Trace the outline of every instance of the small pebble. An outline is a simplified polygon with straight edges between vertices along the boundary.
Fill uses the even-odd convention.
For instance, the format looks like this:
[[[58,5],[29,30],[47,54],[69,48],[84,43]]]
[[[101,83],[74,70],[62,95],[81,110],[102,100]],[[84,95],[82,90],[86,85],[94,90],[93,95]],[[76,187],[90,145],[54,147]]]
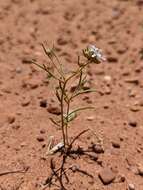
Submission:
[[[142,176],[143,176],[143,165],[139,165],[138,168],[138,174]]]
[[[56,115],[60,115],[61,113],[61,112],[60,108],[55,106],[49,105],[49,107],[47,109],[48,112]]]
[[[45,134],[46,132],[46,130],[45,129],[41,129],[40,132],[41,134]]]
[[[99,177],[105,186],[106,185],[107,185],[111,183],[115,180],[116,176],[114,172],[109,168],[104,168],[104,170],[103,168],[99,174]]]
[[[60,45],[66,45],[68,42],[68,40],[61,37],[60,36],[57,40],[57,44]]]
[[[111,76],[107,75],[105,75],[103,79],[104,79],[104,81],[108,84],[110,84],[112,79]]]
[[[37,136],[36,140],[37,138],[37,141],[42,142],[44,141],[44,138],[41,136]]]
[[[134,105],[130,107],[130,109],[132,112],[136,112],[140,111],[140,108],[138,106]]]
[[[86,118],[88,121],[93,121],[95,117],[94,116],[90,116]]]
[[[119,182],[125,182],[126,179],[124,175],[120,175],[119,178]]]
[[[3,92],[9,94],[12,92],[10,87],[5,87],[1,89],[2,91]]]
[[[138,6],[143,6],[143,0],[138,0],[137,3]]]
[[[10,116],[9,115],[7,119],[9,124],[11,124],[15,122],[15,116],[11,115]]]
[[[27,145],[26,142],[23,142],[19,145],[22,147],[26,146]]]
[[[138,85],[139,83],[139,79],[135,77],[133,78],[129,78],[125,79],[125,82],[130,83],[134,83],[132,84]]]
[[[46,108],[47,106],[47,100],[44,99],[40,101],[40,107]]]
[[[113,141],[112,144],[113,147],[116,148],[120,148],[120,144],[117,142]]]
[[[130,120],[129,122],[129,126],[133,127],[137,127],[137,121],[134,120]]]
[[[107,58],[107,61],[110,62],[118,62],[118,59],[115,57],[111,56]]]
[[[16,71],[16,73],[20,74],[22,71],[21,67],[17,67],[15,71]]]
[[[27,58],[22,58],[22,63],[25,64],[31,64],[32,63],[31,60],[25,59]]]
[[[30,103],[30,99],[29,98],[25,98],[21,103],[22,106],[24,107],[29,105]]]
[[[140,106],[143,107],[143,100],[140,100],[139,103]]]
[[[133,90],[129,90],[128,96],[131,97],[135,97],[137,95],[137,91]]]
[[[97,143],[94,147],[95,154],[96,153],[104,153],[104,149],[102,145],[98,144]]]
[[[129,186],[128,184],[129,190],[135,190],[135,188],[134,184],[130,183]]]
[[[104,109],[108,109],[109,108],[109,104],[106,103],[103,107]]]
[[[30,83],[29,84],[29,85],[31,89],[35,89],[38,88],[39,84],[38,86],[37,82],[32,82]]]

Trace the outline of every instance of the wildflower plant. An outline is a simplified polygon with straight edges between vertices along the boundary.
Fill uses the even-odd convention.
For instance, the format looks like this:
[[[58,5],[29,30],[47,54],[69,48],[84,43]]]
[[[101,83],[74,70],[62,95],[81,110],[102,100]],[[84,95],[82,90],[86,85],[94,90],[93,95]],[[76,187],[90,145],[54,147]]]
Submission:
[[[52,122],[59,127],[61,127],[62,133],[62,141],[50,150],[51,143],[49,146],[49,149],[51,154],[57,151],[61,148],[66,152],[70,145],[69,138],[68,129],[70,122],[76,118],[78,112],[87,109],[91,109],[94,107],[81,107],[77,108],[74,110],[71,109],[71,103],[74,99],[82,94],[90,92],[94,92],[96,91],[92,89],[88,89],[84,88],[85,85],[87,81],[85,71],[89,64],[93,63],[98,64],[105,60],[100,49],[99,50],[96,46],[92,45],[87,46],[82,52],[82,57],[86,58],[85,63],[81,62],[81,56],[78,56],[77,63],[77,68],[69,73],[64,72],[63,66],[60,61],[57,55],[56,55],[54,47],[50,48],[46,48],[44,44],[42,44],[42,49],[43,47],[44,52],[49,59],[49,64],[40,64],[36,62],[38,61],[32,60],[32,63],[36,65],[42,69],[47,73],[49,77],[54,79],[57,84],[57,85],[54,90],[58,101],[59,101],[61,114],[60,115],[60,120],[54,120],[52,117],[51,120]],[[71,92],[70,88],[71,88],[70,84],[75,78],[78,79],[78,83],[72,92]]]

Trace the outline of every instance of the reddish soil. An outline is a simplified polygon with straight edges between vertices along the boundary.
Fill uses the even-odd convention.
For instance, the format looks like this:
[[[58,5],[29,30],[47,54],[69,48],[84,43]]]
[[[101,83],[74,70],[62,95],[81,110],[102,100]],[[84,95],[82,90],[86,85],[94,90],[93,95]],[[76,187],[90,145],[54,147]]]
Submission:
[[[89,76],[90,86],[102,91],[102,95],[96,93],[84,95],[73,103],[74,108],[80,105],[94,105],[96,109],[80,113],[69,129],[70,133],[70,137],[74,137],[83,130],[89,128],[90,130],[79,138],[74,145],[75,149],[80,145],[84,150],[89,148],[92,144],[96,145],[96,151],[100,139],[105,152],[97,153],[91,152],[90,155],[95,156],[95,160],[84,154],[80,156],[76,154],[72,157],[67,157],[64,167],[69,180],[67,181],[64,174],[62,180],[63,186],[54,175],[51,187],[51,190],[58,189],[79,190],[77,189],[88,190],[143,190],[143,89],[143,0],[137,0],[132,1],[127,0],[52,0],[1,0],[0,3],[0,117],[0,190],[41,190],[40,184],[46,184],[46,179],[51,176],[50,162],[52,157],[56,168],[60,167],[63,158],[59,153],[45,158],[45,154],[47,149],[48,137],[53,135],[58,143],[61,138],[61,130],[57,129],[51,122],[49,118],[54,115],[49,113],[47,110],[50,104],[55,105],[55,98],[52,91],[54,83],[50,84],[46,82],[46,74],[38,68],[26,61],[28,58],[37,58],[42,65],[46,59],[41,48],[40,43],[46,41],[49,46],[54,43],[57,49],[57,54],[64,62],[67,69],[72,69],[75,65],[77,57],[77,53],[91,43],[102,49],[107,58],[107,62],[97,65],[91,65],[88,72]],[[109,184],[105,186],[99,176],[109,178]],[[40,107],[40,100],[47,100],[47,107]],[[22,173],[11,173],[2,175],[3,172],[20,171],[24,171],[25,167],[27,170]]]

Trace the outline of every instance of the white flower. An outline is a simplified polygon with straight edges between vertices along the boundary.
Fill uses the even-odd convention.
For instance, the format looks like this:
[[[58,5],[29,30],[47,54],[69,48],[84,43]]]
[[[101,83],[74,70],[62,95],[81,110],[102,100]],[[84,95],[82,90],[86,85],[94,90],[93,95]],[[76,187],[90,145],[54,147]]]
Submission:
[[[83,50],[83,53],[85,57],[89,60],[94,62],[95,63],[99,63],[106,60],[104,56],[102,54],[102,50],[97,48],[97,47],[93,45],[89,45],[88,47],[87,45],[87,48]]]

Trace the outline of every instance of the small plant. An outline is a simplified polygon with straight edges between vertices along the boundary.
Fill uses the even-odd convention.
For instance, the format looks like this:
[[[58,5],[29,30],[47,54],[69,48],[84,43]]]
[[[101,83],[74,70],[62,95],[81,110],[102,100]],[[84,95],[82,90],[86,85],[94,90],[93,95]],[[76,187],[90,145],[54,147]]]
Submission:
[[[61,114],[60,115],[60,120],[57,120],[51,119],[52,122],[59,127],[61,127],[62,133],[62,141],[50,150],[51,144],[49,144],[49,153],[53,153],[57,151],[61,148],[63,148],[64,152],[66,152],[71,144],[71,142],[69,142],[69,136],[68,131],[69,123],[76,118],[78,112],[82,110],[88,109],[92,109],[94,107],[81,107],[77,108],[74,110],[71,109],[71,103],[74,99],[82,94],[91,92],[95,92],[96,91],[92,89],[88,89],[84,88],[84,87],[86,83],[87,82],[85,69],[87,68],[89,64],[93,63],[98,64],[106,59],[102,56],[101,50],[97,48],[93,45],[89,45],[87,48],[82,51],[82,56],[85,58],[84,61],[85,62],[81,61],[81,56],[78,56],[77,63],[77,68],[69,73],[65,72],[61,63],[57,55],[56,55],[54,47],[50,49],[51,48],[46,48],[44,44],[42,44],[42,49],[43,47],[44,52],[49,59],[49,64],[42,64],[42,65],[38,63],[34,60],[32,60],[32,64],[33,63],[42,69],[47,72],[48,76],[49,77],[54,79],[57,84],[57,85],[54,90],[58,101],[59,101]],[[78,81],[77,84],[73,90],[71,92],[71,84],[75,79]]]

